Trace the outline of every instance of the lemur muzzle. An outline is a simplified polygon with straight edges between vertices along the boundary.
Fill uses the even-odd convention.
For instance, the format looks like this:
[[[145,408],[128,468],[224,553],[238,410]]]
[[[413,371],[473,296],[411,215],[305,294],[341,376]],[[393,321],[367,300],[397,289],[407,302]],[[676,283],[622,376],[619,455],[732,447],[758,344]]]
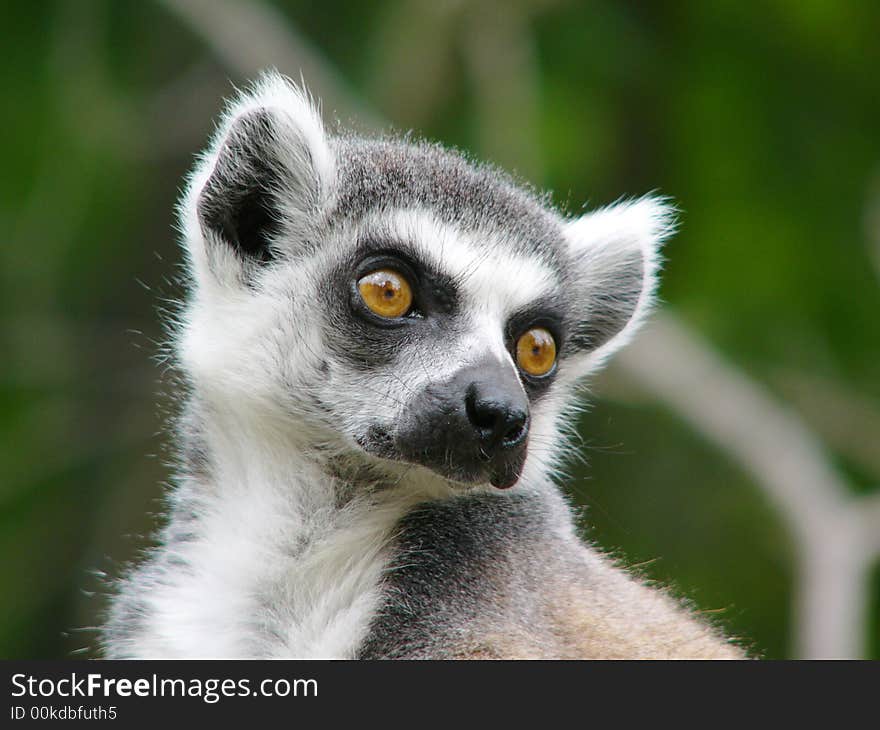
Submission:
[[[520,382],[511,368],[493,359],[462,368],[449,380],[428,385],[412,403],[409,412],[397,434],[398,449],[409,459],[458,481],[473,483],[487,480],[496,487],[504,489],[513,486],[519,477],[525,460],[529,423],[529,404]]]

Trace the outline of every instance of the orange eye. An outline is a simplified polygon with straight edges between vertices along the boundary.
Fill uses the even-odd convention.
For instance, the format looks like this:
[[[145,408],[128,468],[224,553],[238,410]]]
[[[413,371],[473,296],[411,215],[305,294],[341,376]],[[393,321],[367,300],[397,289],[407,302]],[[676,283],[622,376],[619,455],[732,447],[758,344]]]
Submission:
[[[533,328],[524,333],[517,342],[516,351],[517,363],[522,370],[533,376],[543,376],[550,372],[556,360],[556,344],[552,335],[548,330],[541,328]]]
[[[397,271],[390,269],[380,269],[367,274],[359,279],[357,285],[363,301],[372,312],[384,318],[396,318],[401,317],[408,313],[412,304],[412,290],[407,280]]]

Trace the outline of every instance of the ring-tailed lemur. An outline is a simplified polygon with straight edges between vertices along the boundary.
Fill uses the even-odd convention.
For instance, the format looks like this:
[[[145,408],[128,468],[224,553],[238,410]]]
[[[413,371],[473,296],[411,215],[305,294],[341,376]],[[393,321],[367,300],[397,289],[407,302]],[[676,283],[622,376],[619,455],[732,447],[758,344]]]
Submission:
[[[328,134],[307,92],[271,73],[229,104],[212,142],[192,172],[179,210],[191,281],[190,296],[176,327],[175,354],[190,391],[178,431],[184,465],[168,501],[169,517],[154,550],[118,584],[101,640],[107,657],[492,658],[523,657],[738,657],[741,651],[661,591],[645,586],[578,539],[568,505],[554,483],[554,469],[562,451],[565,416],[579,381],[628,339],[651,306],[660,245],[672,226],[669,207],[647,197],[569,219],[498,171],[431,144]]]

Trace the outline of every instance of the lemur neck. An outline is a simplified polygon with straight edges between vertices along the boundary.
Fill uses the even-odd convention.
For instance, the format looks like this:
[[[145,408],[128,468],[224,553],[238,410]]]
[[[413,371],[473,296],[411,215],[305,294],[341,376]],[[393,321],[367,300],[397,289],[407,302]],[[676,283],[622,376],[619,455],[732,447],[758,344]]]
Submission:
[[[366,457],[307,436],[308,430],[287,422],[271,423],[264,414],[251,416],[245,412],[193,402],[182,422],[184,451],[183,506],[190,518],[194,516],[208,528],[216,527],[230,534],[260,542],[270,541],[290,556],[358,514],[370,511],[398,511],[403,506],[452,494],[454,490],[446,481],[426,473],[423,469],[391,464],[380,467]]]
[[[369,480],[370,473],[305,441],[294,429],[287,433],[259,420],[213,408],[199,412],[194,403],[180,427],[186,448],[184,473],[171,500],[172,514],[157,558],[163,566],[164,584],[155,599],[163,622],[181,629],[175,636],[175,651],[179,656],[352,657],[375,611],[395,531],[400,518],[417,503],[432,497],[432,489]],[[174,606],[174,616],[163,615],[166,606]]]

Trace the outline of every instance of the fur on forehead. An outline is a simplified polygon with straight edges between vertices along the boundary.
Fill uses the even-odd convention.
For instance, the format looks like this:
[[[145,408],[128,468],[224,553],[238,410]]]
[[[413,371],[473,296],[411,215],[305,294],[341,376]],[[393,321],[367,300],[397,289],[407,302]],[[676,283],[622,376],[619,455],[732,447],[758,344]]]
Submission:
[[[526,183],[513,180],[502,170],[470,160],[461,153],[431,143],[392,139],[372,140],[342,137],[333,140],[338,172],[336,204],[333,214],[341,218],[355,219],[375,211],[398,209],[429,209],[435,218],[465,230],[506,230],[505,244],[510,255],[542,256],[549,264],[556,264],[561,242],[561,219],[549,205],[549,198],[536,195]]]

